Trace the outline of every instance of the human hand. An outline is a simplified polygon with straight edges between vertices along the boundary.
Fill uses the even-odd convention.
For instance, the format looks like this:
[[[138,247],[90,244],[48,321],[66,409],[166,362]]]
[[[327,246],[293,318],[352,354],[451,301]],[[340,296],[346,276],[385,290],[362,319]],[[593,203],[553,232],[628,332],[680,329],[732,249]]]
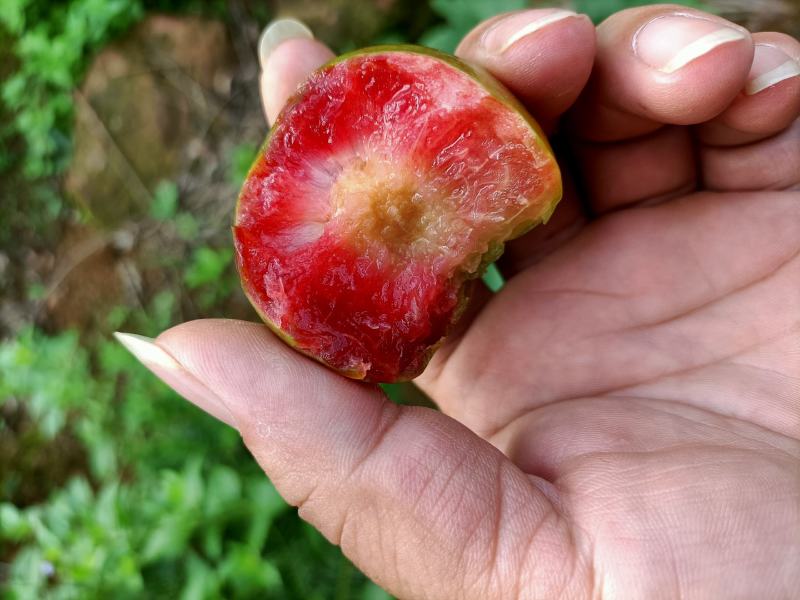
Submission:
[[[800,590],[800,194],[800,147],[800,43],[776,33],[749,33],[716,17],[679,6],[652,6],[619,12],[595,29],[586,18],[548,10],[531,10],[495,18],[479,26],[461,43],[459,54],[490,69],[518,95],[549,131],[559,130],[557,147],[568,148],[566,195],[550,223],[509,244],[500,265],[509,282],[498,295],[479,294],[467,327],[443,346],[418,382],[443,411],[393,405],[376,388],[344,379],[285,346],[262,325],[230,321],[194,321],[171,329],[152,341],[123,334],[120,339],[159,376],[194,403],[235,428],[283,496],[372,579],[402,598],[784,598]],[[267,116],[272,119],[296,85],[333,54],[296,27],[283,25],[283,43],[272,37],[262,79]]]

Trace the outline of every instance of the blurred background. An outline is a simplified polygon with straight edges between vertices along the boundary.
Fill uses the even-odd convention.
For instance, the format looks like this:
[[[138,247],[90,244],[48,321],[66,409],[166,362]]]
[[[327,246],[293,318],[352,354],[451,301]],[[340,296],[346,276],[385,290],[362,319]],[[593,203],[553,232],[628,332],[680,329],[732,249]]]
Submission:
[[[93,0],[0,0],[0,598],[186,598],[374,599],[389,598],[285,504],[245,450],[236,433],[190,406],[150,375],[109,334],[117,329],[153,336],[173,324],[194,318],[218,316],[257,320],[241,293],[232,260],[230,224],[237,191],[267,130],[259,104],[255,47],[262,27],[272,18],[291,15],[303,20],[338,53],[372,43],[417,42],[452,52],[460,37],[485,17],[538,3],[521,0]],[[722,0],[689,2],[751,27],[800,34],[800,0]],[[645,2],[618,0],[577,0],[562,3],[599,21],[612,12]],[[411,386],[396,385],[386,390],[398,402],[425,402]]]

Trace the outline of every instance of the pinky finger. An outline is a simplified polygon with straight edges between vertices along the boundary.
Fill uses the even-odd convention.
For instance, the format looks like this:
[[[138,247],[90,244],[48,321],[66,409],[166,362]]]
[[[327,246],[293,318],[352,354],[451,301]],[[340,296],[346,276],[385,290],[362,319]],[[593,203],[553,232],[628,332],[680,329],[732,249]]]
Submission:
[[[259,60],[261,65],[260,90],[265,114],[269,123],[273,123],[288,99],[311,72],[330,60],[335,54],[323,44],[315,40],[311,31],[302,23],[294,19],[287,18],[274,21],[263,32],[259,42]]]
[[[800,42],[782,33],[763,32],[752,35],[755,46],[754,59],[745,88],[724,112],[711,121],[699,127],[699,137],[705,144],[717,146],[731,146],[751,143],[771,136],[787,128],[800,114]]]

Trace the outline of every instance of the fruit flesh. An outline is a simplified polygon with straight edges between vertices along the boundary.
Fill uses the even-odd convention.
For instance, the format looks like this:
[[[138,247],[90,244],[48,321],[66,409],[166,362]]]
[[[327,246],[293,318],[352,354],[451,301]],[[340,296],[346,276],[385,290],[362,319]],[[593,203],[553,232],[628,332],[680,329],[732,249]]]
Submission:
[[[237,208],[234,231],[238,264],[246,293],[266,322],[293,346],[348,376],[371,381],[394,381],[418,375],[463,308],[466,284],[502,249],[502,241],[549,216],[561,194],[559,174],[548,146],[528,117],[518,111],[496,82],[482,83],[468,67],[437,53],[410,48],[376,49],[336,60],[315,73],[284,109],[244,185]]]

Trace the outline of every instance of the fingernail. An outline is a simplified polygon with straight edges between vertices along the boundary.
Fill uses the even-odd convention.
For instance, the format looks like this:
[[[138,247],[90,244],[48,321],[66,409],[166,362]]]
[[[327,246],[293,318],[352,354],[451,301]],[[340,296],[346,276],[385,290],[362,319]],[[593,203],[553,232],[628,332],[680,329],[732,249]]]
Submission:
[[[114,337],[145,366],[163,381],[179,394],[207,413],[232,427],[237,428],[230,412],[219,398],[181,365],[178,361],[162,348],[155,343],[153,339],[143,336],[129,333],[115,332]]]
[[[307,39],[314,39],[313,33],[307,26],[298,20],[291,18],[283,18],[271,22],[263,31],[260,38],[258,47],[259,61],[263,70],[266,66],[267,62],[270,55],[281,43],[290,39],[304,38]]]
[[[634,36],[633,43],[634,52],[643,62],[665,73],[673,73],[693,61],[705,55],[722,45],[746,39],[747,35],[744,31],[731,26],[726,26],[715,20],[678,14],[657,17],[640,28]]]
[[[778,47],[770,44],[756,44],[754,58],[745,88],[745,94],[753,95],[787,79],[800,75],[800,62],[791,57]]]
[[[548,10],[550,11],[530,10],[513,14],[501,19],[490,27],[481,37],[480,43],[489,54],[502,54],[518,41],[551,24],[567,18],[581,16],[574,12],[560,9]]]

